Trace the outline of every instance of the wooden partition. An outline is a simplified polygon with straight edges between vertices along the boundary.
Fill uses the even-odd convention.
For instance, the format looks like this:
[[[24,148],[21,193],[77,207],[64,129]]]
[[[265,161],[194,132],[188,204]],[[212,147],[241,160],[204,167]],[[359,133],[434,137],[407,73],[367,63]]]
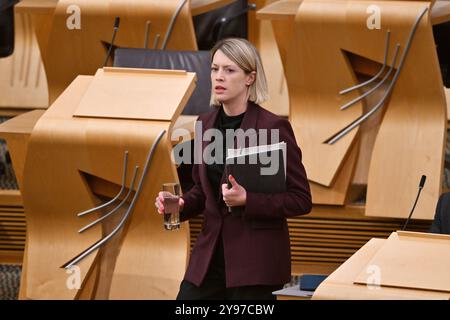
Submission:
[[[161,48],[169,27],[170,22],[183,0],[115,1],[94,0],[90,1],[22,0],[15,6],[15,29],[16,45],[14,54],[10,58],[0,59],[0,90],[3,94],[0,98],[0,113],[8,115],[16,115],[26,109],[47,108],[77,75],[93,75],[97,69],[102,66],[112,35],[115,15],[122,18],[115,43],[117,47],[144,47],[147,21],[151,21],[148,37],[148,46],[153,49],[157,33],[160,37],[156,47]],[[193,50],[197,48],[194,29],[191,16],[217,9],[230,3],[235,0],[187,0],[173,26],[173,31],[167,44],[167,49]]]
[[[44,68],[42,63],[41,52],[39,46],[39,36],[42,31],[48,33],[48,30],[42,30],[47,27],[53,16],[53,8],[43,8],[37,5],[41,2],[30,4],[25,11],[22,2],[15,6],[15,45],[14,52],[10,57],[0,59],[0,92],[2,93],[0,97],[0,113],[8,115],[19,113],[22,109],[39,108],[48,108],[48,93],[47,82]]]
[[[257,19],[256,14],[257,11],[277,1],[278,0],[257,0],[250,2],[255,4],[257,10],[250,10],[248,14],[248,39],[258,48],[266,75],[268,83],[269,99],[262,105],[268,110],[280,116],[288,117],[289,113],[289,98],[284,70],[279,49],[276,42],[280,41],[279,37],[284,37],[284,33],[276,34],[270,22],[265,20]],[[288,33],[288,30],[283,31]]]
[[[364,169],[358,171],[358,179],[367,181],[367,199],[366,214],[373,216],[405,218],[414,201],[421,175],[426,174],[429,178],[415,213],[415,218],[432,219],[436,202],[440,192],[446,124],[445,101],[442,82],[431,29],[432,17],[441,23],[445,14],[432,13],[431,1],[355,1],[345,2],[337,0],[282,0],[266,7],[258,12],[258,17],[272,22],[286,75],[290,102],[289,118],[303,151],[303,160],[311,183],[314,204],[345,204],[349,194],[349,188],[359,161],[365,161]],[[398,69],[414,24],[419,15],[425,8],[429,9],[419,21],[407,52],[390,94],[382,107],[372,118],[378,117],[378,124],[369,129],[373,138],[365,139],[364,124],[357,127],[333,144],[325,143],[342,129],[373,108],[382,98]],[[388,29],[391,35],[385,70],[379,79],[370,86],[341,95],[339,91],[353,86],[374,76],[383,66]],[[345,110],[340,110],[341,106],[365,93],[383,78],[392,64],[394,69],[387,77],[386,86],[375,89],[375,97],[364,98]],[[382,13],[380,28],[369,28],[370,4],[378,7]],[[399,43],[399,54],[394,63],[395,45]],[[359,155],[358,149],[371,156],[363,158]]]
[[[183,224],[180,230],[170,232],[164,230],[162,216],[156,213],[154,199],[164,182],[178,181],[176,170],[170,156],[172,147],[170,135],[173,125],[194,88],[195,75],[186,72],[141,70],[125,70],[112,68],[98,71],[96,76],[78,76],[36,123],[29,140],[21,188],[27,219],[27,241],[21,286],[21,298],[28,299],[174,299],[187,264],[189,241],[189,224]],[[118,212],[98,225],[80,234],[78,230],[117,206],[119,202],[90,215],[78,217],[77,213],[87,210],[111,199],[118,193],[122,183],[125,151],[128,151],[128,164],[126,172],[126,190],[132,187],[132,195]],[[76,270],[68,271],[61,267],[117,227],[131,201],[135,204],[134,208],[124,226],[109,242],[77,264],[80,272],[80,287],[76,289]],[[130,200],[139,190],[138,184],[131,185],[135,165],[139,166],[136,182],[141,179],[150,149],[163,129],[166,131],[156,148],[145,176],[139,196],[136,200]],[[117,108],[117,101],[122,103],[122,110],[128,110],[129,114],[118,114],[106,107],[115,103]],[[163,104],[166,88],[171,88],[172,100]],[[83,115],[83,106],[89,106],[89,110],[97,114]],[[155,112],[164,106],[165,115]],[[134,79],[138,79],[134,86],[126,86]],[[124,104],[120,97],[128,97],[128,103]],[[143,112],[143,116],[137,119],[136,112]],[[106,97],[103,92],[114,92]]]

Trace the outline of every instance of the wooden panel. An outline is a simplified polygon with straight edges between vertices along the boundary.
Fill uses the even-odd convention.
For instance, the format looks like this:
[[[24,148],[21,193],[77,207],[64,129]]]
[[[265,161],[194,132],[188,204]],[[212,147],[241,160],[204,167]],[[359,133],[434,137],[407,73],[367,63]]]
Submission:
[[[295,109],[300,105],[299,103],[295,106],[293,101],[291,101],[290,110],[290,117],[294,130],[302,148],[304,157],[303,161],[307,170],[313,197],[313,203],[320,204],[331,204],[340,205],[344,204],[347,197],[347,192],[355,166],[357,151],[356,147],[346,156],[346,160],[341,164],[342,168],[333,178],[334,180],[327,187],[315,182],[314,173],[310,171],[307,165],[308,161],[305,156],[308,152],[308,146],[304,144],[305,139],[301,135],[301,129],[295,119],[299,117],[303,117],[303,111]],[[287,70],[293,67],[288,62],[288,56],[293,48],[289,48],[295,40],[295,24],[294,20],[295,14],[298,10],[301,1],[280,1],[269,5],[263,9],[258,11],[258,18],[263,19],[270,19],[273,25],[282,61],[285,69]],[[293,56],[293,63],[298,64],[297,57]],[[297,90],[292,90],[293,94],[297,94]],[[297,81],[295,75],[293,81]]]
[[[352,65],[351,56],[365,57],[366,61],[383,62],[385,33],[366,29],[367,11],[367,1],[357,1],[351,6],[344,6],[340,1],[314,1],[304,0],[301,5],[296,16],[294,39],[278,43],[285,68],[290,94],[291,111],[290,118],[303,152],[303,160],[310,180],[327,187],[332,186],[343,166],[343,161],[348,154],[358,128],[331,146],[323,142],[358,117],[362,111],[363,104],[355,105],[343,112],[338,107],[357,96],[357,91],[342,97],[338,92],[357,83],[356,70],[357,64]],[[411,206],[419,178],[424,173],[429,176],[430,184],[424,194],[417,218],[431,219],[440,189],[444,139],[442,88],[438,86],[441,82],[429,21],[427,15],[420,25],[404,68],[411,71],[402,72],[391,99],[386,103],[387,109],[376,140],[371,160],[367,206],[368,214],[392,217],[406,217]],[[375,3],[383,8],[383,27],[391,29],[394,41],[405,45],[411,26],[424,4],[420,2],[380,1]],[[275,30],[288,33],[292,28],[286,27],[292,19],[296,5],[280,2],[263,10],[260,15],[272,19]],[[419,65],[419,60],[428,62],[425,77],[415,77],[413,73],[418,71],[413,66]],[[358,180],[364,182],[368,165],[359,166]],[[398,16],[399,10],[407,10],[409,15]],[[385,181],[396,181],[386,189]],[[423,90],[429,93],[424,105]],[[418,55],[422,56],[416,62],[408,62]],[[388,62],[392,58],[393,50],[389,51]],[[420,42],[420,51],[413,45]],[[431,103],[431,109],[422,107]],[[316,12],[322,12],[317,20]],[[366,165],[368,159],[362,159]],[[410,125],[413,118],[414,127]],[[409,142],[404,143],[405,136]]]
[[[437,201],[441,192],[443,164],[445,151],[446,131],[446,119],[445,97],[429,16],[425,14],[418,27],[410,50],[387,107],[375,141],[370,164],[366,206],[366,214],[372,216],[398,217],[407,218],[416,197],[421,176],[426,174],[427,180],[413,216],[418,219],[433,219]],[[420,2],[404,3],[390,2],[380,3],[383,13],[384,24],[390,28],[397,41],[404,46],[412,25],[419,13],[427,6]],[[398,17],[399,10],[405,13]]]
[[[181,105],[185,105],[195,87],[196,74],[183,71],[119,68],[105,68],[98,70],[89,88],[75,111],[73,116],[130,119],[159,120],[170,121],[174,115],[174,111]],[[124,105],[129,106],[124,109]],[[165,105],[168,107],[160,107]]]
[[[380,281],[380,286],[439,291],[450,293],[450,275],[448,271],[450,267],[450,257],[447,252],[450,252],[450,235],[440,235],[403,232],[404,233],[392,233],[382,246],[368,263],[367,265],[375,265],[381,270],[382,274]],[[365,270],[356,276],[355,283],[363,284],[367,284],[368,278]],[[421,261],[417,263],[419,256]],[[433,272],[422,272],[428,270]]]
[[[14,53],[9,57],[0,59],[0,92],[2,92],[0,99],[0,109],[7,108],[46,108],[48,105],[48,91],[46,77],[37,40],[35,31],[36,27],[31,14],[26,12],[15,12],[15,44]]]
[[[222,7],[232,3],[236,1],[237,0],[191,0],[191,11],[193,16],[199,15]]]
[[[330,187],[326,187],[319,184],[311,181],[310,185],[313,204],[340,205],[344,205],[348,197],[348,192],[354,173],[356,165],[356,160],[358,156],[359,152],[358,153],[359,147],[357,143],[352,147],[347,159],[345,159],[342,168],[339,172],[334,183]]]
[[[431,22],[433,25],[437,24],[444,23],[450,20],[450,3],[446,0],[437,0],[434,4],[432,8],[431,17]]]
[[[302,0],[282,0],[278,1],[273,1],[267,4],[265,7],[258,11],[258,18],[266,20],[277,20],[294,19]]]
[[[6,140],[7,145],[10,152],[15,174],[20,188],[22,184],[23,178],[23,171],[30,134],[36,123],[45,111],[43,110],[36,110],[24,113],[0,124],[0,137]]]
[[[58,0],[21,0],[15,7],[16,11],[23,12],[34,12],[32,13],[38,12],[53,13],[54,10],[58,2]]]
[[[108,46],[104,46],[111,41],[114,22],[114,17],[120,16],[121,20],[115,43],[119,47],[143,47],[147,20],[151,20],[151,27],[149,39],[151,44],[157,34],[161,35],[158,48],[160,48],[171,19],[181,1],[175,0],[135,0],[131,1],[95,0],[86,1],[82,0],[60,0],[57,5],[51,31],[49,37],[47,49],[44,55],[44,63],[48,79],[50,104],[78,75],[93,75],[103,64]],[[173,31],[167,45],[167,49],[183,50],[193,50],[197,49],[192,19],[189,5],[185,5],[174,25]],[[68,29],[67,22],[70,16],[67,12],[68,6],[77,7],[82,13],[80,29]]]
[[[277,45],[278,40],[275,35],[271,22],[260,19],[259,14],[263,8],[277,1],[274,0],[258,0],[251,3],[255,3],[258,16],[254,10],[248,12],[249,39],[259,50],[268,83],[269,97],[268,101],[262,104],[266,109],[278,115],[288,117],[289,113],[289,99],[286,80],[284,74],[284,69],[281,60],[279,49]]]
[[[449,300],[450,294],[419,290],[405,290],[397,288],[388,288],[384,287],[370,288],[364,285],[359,285],[353,283],[356,274],[362,270],[382,246],[385,240],[373,238],[359,250],[349,259],[324,280],[315,291],[312,299],[352,299],[356,300],[391,299],[442,299]],[[371,274],[366,273],[366,276]]]
[[[89,292],[69,290],[65,286],[67,274],[60,266],[95,242],[108,231],[106,224],[81,234],[76,233],[78,229],[93,218],[78,218],[75,214],[96,205],[101,201],[94,194],[88,175],[103,180],[117,189],[121,183],[124,150],[128,150],[130,163],[127,170],[127,185],[129,187],[134,164],[139,164],[142,170],[149,148],[161,130],[168,130],[172,125],[172,121],[157,121],[79,118],[71,117],[91,82],[92,77],[80,75],[37,122],[31,136],[25,163],[23,194],[27,215],[27,253],[24,261],[25,279],[25,289],[21,290],[21,297],[34,298],[60,298],[69,299],[90,296]],[[142,186],[142,193],[125,228],[117,238],[107,245],[110,250],[103,249],[80,262],[81,278],[86,287],[96,282],[94,297],[114,299],[174,299],[187,264],[188,229],[184,226],[178,232],[166,232],[163,227],[162,216],[157,214],[154,204],[154,197],[160,189],[163,182],[177,181],[176,169],[170,160],[171,143],[169,131],[163,138],[156,151],[147,176]],[[182,104],[177,108],[167,107],[173,110],[175,116],[181,112]],[[92,279],[96,267],[100,266],[100,275]],[[156,244],[155,250],[149,249]],[[166,270],[163,277],[161,270]]]
[[[346,7],[338,1],[325,2],[304,0],[301,5],[296,17],[294,38],[291,45],[287,51],[287,59],[285,68],[291,103],[290,119],[296,129],[296,137],[303,149],[303,161],[310,180],[328,187],[332,185],[338,172],[341,168],[353,142],[358,129],[354,130],[334,145],[328,145],[323,142],[362,114],[362,103],[357,104],[343,112],[338,108],[349,99],[356,97],[356,93],[341,98],[338,93],[342,88],[354,83],[355,77],[342,51],[354,37],[346,27],[346,21],[351,19],[346,13]],[[315,19],[318,9],[322,14],[321,19]],[[346,37],[339,36],[345,33]]]

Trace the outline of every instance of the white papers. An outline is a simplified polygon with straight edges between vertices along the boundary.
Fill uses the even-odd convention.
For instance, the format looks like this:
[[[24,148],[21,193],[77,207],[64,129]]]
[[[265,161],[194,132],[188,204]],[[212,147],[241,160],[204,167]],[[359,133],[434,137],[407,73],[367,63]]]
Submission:
[[[284,175],[286,178],[286,170],[287,166],[286,161],[286,153],[287,147],[286,143],[284,141],[269,145],[263,145],[250,147],[246,148],[232,149],[228,149],[227,151],[226,164],[234,158],[235,159],[242,158],[247,156],[256,155],[260,155],[261,160],[261,154],[267,154],[268,152],[272,152],[271,156],[268,157],[266,156],[268,163],[262,163],[267,164],[273,161],[279,161],[279,152],[273,152],[280,150],[282,151],[284,167]],[[242,163],[239,160],[238,163]]]

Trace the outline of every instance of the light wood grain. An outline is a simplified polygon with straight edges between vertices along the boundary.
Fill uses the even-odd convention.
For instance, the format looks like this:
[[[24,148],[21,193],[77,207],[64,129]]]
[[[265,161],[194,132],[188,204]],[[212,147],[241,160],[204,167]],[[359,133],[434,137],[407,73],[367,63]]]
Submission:
[[[356,300],[392,299],[396,300],[403,299],[449,299],[449,294],[430,291],[418,290],[408,290],[396,288],[390,288],[381,286],[377,288],[369,288],[366,286],[353,283],[355,276],[360,272],[367,272],[365,268],[369,262],[383,246],[386,240],[373,238],[322,282],[316,290],[312,298],[313,300],[328,299],[351,299]],[[366,273],[366,276],[370,275]]]
[[[265,108],[274,113],[281,116],[288,117],[289,113],[289,99],[286,81],[280,53],[277,43],[279,35],[275,34],[273,27],[270,21],[259,19],[259,12],[264,9],[258,10],[274,2],[273,0],[261,0],[255,2],[258,12],[258,18],[257,20],[255,11],[250,11],[248,15],[249,23],[249,39],[256,45],[259,50],[268,83],[269,97],[268,101],[262,104]]]
[[[53,12],[58,2],[58,0],[22,0],[15,6],[15,10],[18,12],[36,12],[43,13],[41,12],[49,13]]]
[[[352,147],[347,159],[344,160],[343,168],[339,172],[334,183],[330,187],[326,187],[319,184],[311,181],[310,184],[312,199],[313,203],[317,204],[338,205],[344,205],[348,197],[348,190],[354,174],[356,166],[356,160],[359,154],[359,147],[357,143]]]
[[[170,121],[180,104],[185,105],[195,87],[196,74],[183,71],[118,68],[105,68],[98,70],[88,89],[74,113],[74,116],[85,117],[94,117],[128,119],[161,120]],[[122,107],[127,104],[127,108]]]
[[[191,0],[191,12],[193,16],[199,15],[207,12],[221,8],[236,1],[237,0]]]
[[[118,237],[115,253],[89,256],[79,264],[83,283],[90,286],[95,282],[95,291],[91,293],[91,288],[79,295],[76,290],[68,290],[65,285],[68,275],[59,267],[99,239],[106,230],[106,225],[94,228],[80,235],[76,231],[94,218],[78,218],[75,214],[99,204],[100,200],[94,193],[90,177],[101,179],[114,188],[119,188],[122,179],[123,153],[128,149],[130,164],[127,171],[127,185],[130,185],[132,166],[139,164],[142,169],[149,148],[161,130],[169,130],[183,106],[179,103],[177,108],[167,107],[174,111],[174,117],[168,121],[157,121],[81,118],[72,116],[93,80],[90,76],[79,76],[71,85],[43,115],[33,130],[28,149],[24,173],[23,195],[27,216],[27,254],[24,265],[26,271],[23,296],[34,299],[50,298],[67,299],[92,297],[114,299],[171,299],[175,297],[187,263],[189,230],[185,224],[179,231],[168,232],[163,229],[162,216],[157,214],[154,205],[154,198],[164,182],[178,180],[175,168],[170,159],[170,131],[165,136],[158,147],[142,189],[142,193],[125,228]],[[107,268],[94,278],[94,268],[108,263]]]
[[[302,0],[281,0],[279,1],[274,1],[258,11],[257,14],[258,19],[271,20],[277,20],[294,19]]]
[[[427,180],[412,218],[433,220],[437,201],[441,192],[445,142],[447,137],[446,126],[447,119],[443,86],[429,16],[425,14],[418,27],[409,52],[402,70],[389,101],[373,147],[369,170],[366,206],[366,214],[372,216],[397,217],[406,218],[412,208],[418,189],[418,185],[422,175],[427,175]],[[384,4],[384,12],[383,16],[385,23],[396,21],[397,25],[391,31],[399,43],[405,44],[408,35],[413,22],[425,6],[420,2],[409,3],[400,19],[397,13],[403,3],[388,3]]]
[[[143,47],[147,20],[151,20],[151,28],[149,38],[151,44],[157,34],[162,35],[157,48],[160,48],[167,31],[170,21],[180,2],[176,0],[136,0],[123,2],[98,0],[85,1],[81,0],[60,0],[56,6],[55,13],[46,51],[44,57],[44,63],[47,74],[50,98],[50,103],[69,85],[77,75],[93,75],[102,65],[106,55],[106,49],[104,45],[111,41],[115,16],[119,16],[121,20],[115,43],[119,47]],[[177,19],[171,36],[166,49],[185,50],[196,50],[197,48],[190,7],[186,4],[181,11]],[[70,5],[79,7],[82,13],[81,29],[68,30],[66,23],[69,16],[66,11]]]
[[[296,137],[303,149],[303,159],[310,181],[329,188],[333,186],[348,156],[358,128],[332,146],[322,143],[329,137],[361,115],[364,101],[344,111],[340,111],[339,107],[360,93],[354,92],[341,97],[338,92],[357,83],[355,72],[373,73],[375,69],[368,61],[382,63],[385,32],[372,32],[365,27],[367,2],[361,1],[347,8],[338,1],[313,1],[305,0],[299,5],[288,1],[278,2],[258,12],[260,16],[272,20],[275,32],[280,29],[277,39],[288,83],[290,102],[290,119],[295,129]],[[388,109],[378,132],[369,166],[369,159],[365,158],[363,166],[358,166],[358,181],[369,183],[367,214],[391,217],[405,217],[415,195],[411,174],[420,178],[419,165],[431,177],[429,193],[421,199],[422,207],[416,217],[430,219],[439,193],[443,151],[444,127],[442,123],[442,89],[435,86],[427,99],[436,107],[415,109],[410,103],[420,104],[421,99],[408,97],[420,94],[421,90],[415,88],[414,93],[407,94],[406,87],[428,88],[441,82],[429,23],[426,16],[420,27],[429,31],[418,32],[414,41],[420,49],[412,55],[424,54],[421,60],[430,62],[433,66],[428,70],[427,77],[414,78],[414,61],[404,65],[411,72],[407,77],[403,71],[390,101],[386,104]],[[378,4],[384,8],[383,23],[395,36],[391,42],[405,43],[413,22],[423,4],[419,2],[395,2],[385,1]],[[427,121],[425,113],[436,121],[435,130],[425,129]],[[406,119],[412,115],[418,120],[416,127],[406,126]],[[394,127],[395,122],[403,122],[399,110],[403,108],[405,126]],[[381,180],[394,180],[394,186],[387,189]],[[410,11],[411,17],[395,15],[400,10]],[[435,79],[419,86],[420,79]],[[403,137],[410,137],[411,145],[404,144]],[[419,149],[417,137],[424,138]],[[405,91],[401,93],[401,83],[405,83]],[[290,30],[295,30],[293,37],[289,37]],[[427,134],[427,140],[435,143],[428,144],[424,141]],[[316,12],[321,12],[320,19],[317,18]],[[390,50],[388,62],[394,51]],[[297,9],[296,19],[291,20]],[[423,131],[425,135],[412,132]],[[409,187],[406,193],[402,186]],[[364,144],[364,154],[368,153]],[[402,99],[408,99],[407,105]],[[360,23],[361,28],[354,27]],[[365,57],[366,61],[357,57]]]
[[[23,171],[29,139],[32,131],[36,123],[45,111],[43,110],[35,110],[20,115],[0,124],[0,137],[5,139],[11,156],[15,175],[17,179],[19,186],[22,186],[23,178]]]
[[[0,93],[0,114],[4,108],[16,108],[20,109],[27,108],[46,108],[48,105],[48,91],[45,73],[36,34],[36,30],[38,26],[34,23],[36,17],[30,13],[16,11],[15,16],[15,44],[14,53],[9,57],[0,59]]]
[[[384,242],[382,246],[368,263],[366,266],[375,265],[381,270],[382,274],[380,281],[380,285],[386,287],[392,287],[408,289],[417,289],[446,292],[450,297],[450,277],[448,270],[450,267],[450,256],[446,253],[450,251],[450,235],[442,235],[424,234],[404,232],[400,234],[394,233]],[[367,274],[364,269],[362,272],[356,275],[355,282],[359,284],[367,284],[368,280]],[[419,256],[421,263],[417,263]],[[430,272],[423,272],[427,270]]]
[[[444,23],[450,20],[450,3],[446,0],[439,0],[434,2],[434,4],[432,8],[431,15],[431,23],[434,25]]]

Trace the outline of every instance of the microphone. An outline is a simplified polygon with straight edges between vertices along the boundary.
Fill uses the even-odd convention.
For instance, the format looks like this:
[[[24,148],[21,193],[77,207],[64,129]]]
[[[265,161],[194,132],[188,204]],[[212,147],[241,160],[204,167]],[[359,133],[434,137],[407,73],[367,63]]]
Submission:
[[[419,190],[417,195],[412,209],[402,229],[402,231],[404,231],[409,222],[415,208],[419,197],[422,189],[423,189],[426,179],[426,175],[422,175],[419,185]]]
[[[115,17],[114,24],[114,26],[112,38],[108,51],[103,64],[103,67],[105,67],[107,63],[110,56],[111,52],[115,39],[120,23],[120,17]]]

